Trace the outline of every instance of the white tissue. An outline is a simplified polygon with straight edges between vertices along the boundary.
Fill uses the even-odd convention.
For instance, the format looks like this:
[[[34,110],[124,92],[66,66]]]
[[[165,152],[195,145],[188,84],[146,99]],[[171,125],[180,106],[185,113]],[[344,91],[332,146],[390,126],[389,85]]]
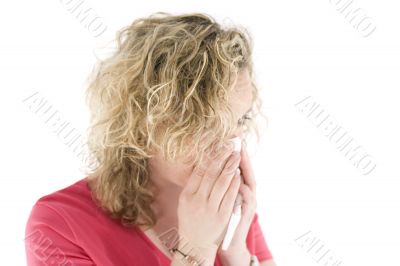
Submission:
[[[225,235],[222,245],[222,250],[227,250],[233,238],[234,233],[240,221],[241,217],[241,208],[242,198],[240,194],[238,194],[235,201],[234,208],[233,212],[230,218],[226,234]],[[238,137],[237,137],[230,139],[234,144],[234,150],[240,152],[241,150],[241,139]]]
[[[241,148],[241,139],[238,137],[236,137],[229,140],[232,141],[234,144],[234,151],[236,151],[240,152]]]
[[[241,217],[241,207],[239,204],[239,211],[232,213],[230,219],[225,237],[222,244],[222,250],[227,250],[233,238],[234,234],[235,231],[240,221]]]

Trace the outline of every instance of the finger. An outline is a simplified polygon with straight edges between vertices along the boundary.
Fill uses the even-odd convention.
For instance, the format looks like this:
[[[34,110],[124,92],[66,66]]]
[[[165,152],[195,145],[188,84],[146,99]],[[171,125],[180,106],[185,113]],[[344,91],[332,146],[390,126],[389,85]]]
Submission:
[[[200,158],[203,159],[201,164],[200,162],[198,165],[195,165],[190,176],[189,177],[187,182],[182,191],[182,193],[186,193],[191,194],[195,193],[197,191],[200,184],[201,180],[205,173],[207,168],[208,167],[205,166],[209,164],[210,156],[205,156],[205,158]],[[208,135],[204,135],[200,138],[199,143],[200,147],[204,147],[205,145],[205,140],[207,136]],[[204,151],[207,153],[209,149],[208,148]]]
[[[182,191],[182,193],[193,194],[197,191],[201,181],[206,171],[206,167],[205,164],[198,164],[197,166],[196,164],[192,172],[192,173],[188,179],[188,180]]]
[[[242,196],[243,201],[242,206],[243,206],[242,211],[243,209],[242,215],[248,217],[250,220],[250,214],[255,211],[256,207],[256,198],[254,194],[251,190],[250,187],[244,184],[242,184],[239,189],[239,192]]]
[[[242,172],[242,175],[244,179],[245,184],[247,184],[253,192],[254,191],[256,190],[256,183],[252,167],[247,150],[246,146],[242,144],[241,155],[242,158],[240,164],[240,168]]]
[[[235,151],[230,157],[221,173],[217,179],[213,187],[209,197],[209,202],[210,206],[216,210],[218,210],[222,200],[230,185],[232,180],[234,177],[238,168],[240,160],[240,154]]]
[[[211,158],[208,170],[208,173],[213,176],[218,177],[221,173],[224,168],[225,165],[229,159],[229,157],[233,154],[234,150],[234,146],[233,142],[229,141],[228,142],[224,144],[224,146],[218,150],[217,151],[218,147],[216,146],[213,147]]]
[[[223,214],[228,216],[232,213],[234,204],[239,190],[240,182],[240,174],[238,170],[237,170],[231,182],[229,187],[224,196],[221,202],[221,204],[219,208],[219,212]]]
[[[233,147],[229,146],[227,146],[217,153],[215,150],[213,154],[219,154],[215,156],[213,155],[212,155],[206,170],[202,178],[197,191],[196,194],[199,196],[205,198],[203,199],[208,199],[215,182],[221,171],[221,165],[224,165],[224,161],[225,163],[229,155],[231,155],[233,151]]]

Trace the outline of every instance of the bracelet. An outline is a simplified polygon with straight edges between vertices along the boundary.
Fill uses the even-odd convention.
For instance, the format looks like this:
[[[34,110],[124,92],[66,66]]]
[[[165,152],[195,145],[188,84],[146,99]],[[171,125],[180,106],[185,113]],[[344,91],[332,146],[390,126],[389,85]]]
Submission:
[[[259,266],[259,261],[257,257],[258,256],[252,255],[251,254],[250,266]]]
[[[186,254],[179,250],[178,248],[174,247],[175,248],[171,248],[170,251],[172,251],[174,253],[177,251],[178,252],[182,255],[184,260],[191,265],[196,266],[200,266],[200,263],[198,262],[197,261],[194,257],[189,255],[190,254]]]

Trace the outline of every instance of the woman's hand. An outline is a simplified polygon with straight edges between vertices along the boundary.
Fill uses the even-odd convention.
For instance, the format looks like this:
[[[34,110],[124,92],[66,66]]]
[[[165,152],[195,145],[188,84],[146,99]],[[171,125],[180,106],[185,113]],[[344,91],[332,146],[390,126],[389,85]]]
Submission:
[[[256,210],[256,183],[253,171],[247,151],[246,146],[242,142],[240,169],[245,182],[241,184],[239,192],[241,193],[243,201],[242,206],[242,214],[241,219],[236,229],[232,240],[227,250],[218,249],[218,253],[220,258],[224,266],[236,266],[249,265],[250,259],[250,254],[247,248],[246,240],[249,230],[252,221]]]
[[[233,153],[233,144],[229,148],[225,148],[219,151],[213,150],[210,156],[206,158],[203,165],[196,165],[187,183],[180,194],[178,208],[178,223],[179,243],[178,248],[184,251],[191,251],[197,254],[188,254],[207,261],[213,266],[218,247],[222,241],[233,207],[236,196],[238,194],[240,185],[240,175],[238,169],[241,157],[239,152]]]

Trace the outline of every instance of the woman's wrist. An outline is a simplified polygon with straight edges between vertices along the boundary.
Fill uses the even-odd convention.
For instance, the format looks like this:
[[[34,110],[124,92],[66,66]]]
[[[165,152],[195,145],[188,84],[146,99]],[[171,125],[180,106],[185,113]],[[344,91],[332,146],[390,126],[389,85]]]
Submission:
[[[199,252],[193,251],[186,253],[179,250],[178,250],[174,252],[173,256],[173,260],[179,262],[178,264],[173,264],[171,265],[187,266],[185,265],[196,266],[210,266],[214,265],[215,260],[216,256],[215,255],[211,255],[203,254]]]
[[[173,248],[169,251],[173,252],[173,258],[180,261],[184,265],[206,266],[210,266],[214,265],[217,253],[218,247],[217,245],[198,245],[194,243],[190,243],[189,241],[185,241],[185,238],[181,237],[178,244]]]

